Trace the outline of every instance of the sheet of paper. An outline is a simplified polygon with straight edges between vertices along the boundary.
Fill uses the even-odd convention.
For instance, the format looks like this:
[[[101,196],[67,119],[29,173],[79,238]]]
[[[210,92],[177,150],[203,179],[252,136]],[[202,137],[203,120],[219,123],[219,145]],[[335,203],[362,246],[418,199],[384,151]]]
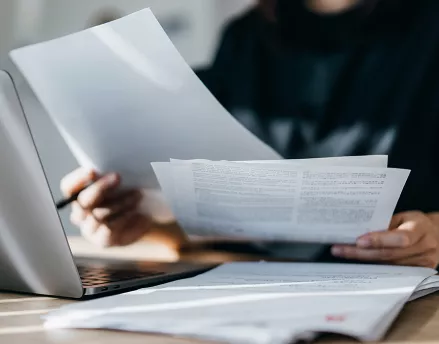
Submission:
[[[403,305],[418,285],[436,272],[431,269],[377,266],[322,264],[266,263],[234,263],[224,265],[202,275],[149,289],[145,289],[114,297],[64,307],[47,316],[46,326],[53,328],[105,328],[129,331],[151,332],[239,343],[284,343],[320,332],[331,332],[349,335],[364,340],[378,340],[383,336]]]
[[[293,159],[275,160],[271,161],[267,160],[259,161],[242,161],[238,163],[277,164],[283,164],[287,163],[292,165],[319,166],[334,166],[367,167],[379,167],[384,168],[388,167],[388,156],[382,155],[374,155],[372,156],[356,156],[334,157],[321,158],[299,159]],[[178,159],[171,159],[171,161],[174,160],[178,161]]]
[[[409,174],[407,170],[378,168],[327,166],[323,167],[288,164],[258,164],[227,162],[174,161],[168,164],[153,164],[157,176],[163,191],[179,223],[189,234],[200,235],[235,237],[250,239],[329,243],[354,243],[359,236],[372,231],[387,229],[397,203]]]
[[[434,287],[439,287],[439,276],[437,275],[436,275],[428,278],[421,283],[416,290],[417,291],[418,291]]]
[[[439,290],[439,288],[430,288],[432,289],[427,289],[415,292],[410,298],[409,300],[410,302],[415,301],[421,298],[437,293]]]
[[[290,166],[336,166],[377,167],[386,168],[388,164],[388,156],[357,156],[355,157],[340,157],[326,158],[304,159],[273,160],[259,161],[243,161],[239,163],[256,164],[287,164]],[[164,195],[167,195],[168,200],[172,200],[174,197],[174,181],[170,164],[166,162],[165,163],[155,162],[151,164],[152,166],[161,186]],[[198,159],[190,161],[197,162],[210,162],[210,161]],[[168,205],[171,209],[173,206],[172,202],[167,202]],[[177,162],[182,160],[175,159],[171,159],[171,161]]]
[[[413,294],[410,299],[410,301],[413,301],[431,294],[433,294],[439,291],[439,276],[435,275],[428,278],[421,284],[417,287],[416,291]]]
[[[150,162],[167,161],[171,158],[189,159],[200,158],[214,160],[275,160],[281,157],[259,140],[234,119],[219,103],[196,76],[177,51],[150,10],[146,9],[116,21],[65,37],[13,51],[11,56],[52,118],[80,164],[104,172],[113,171],[121,173],[126,186],[145,187],[157,186]]]

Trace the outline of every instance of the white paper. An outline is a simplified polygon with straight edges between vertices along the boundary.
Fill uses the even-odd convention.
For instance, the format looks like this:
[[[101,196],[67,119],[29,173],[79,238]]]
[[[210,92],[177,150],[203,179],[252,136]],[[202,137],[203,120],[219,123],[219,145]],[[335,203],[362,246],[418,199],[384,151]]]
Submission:
[[[411,297],[409,301],[413,301],[418,299],[435,293],[439,291],[439,276],[435,275],[437,276],[432,276],[428,278],[420,285],[418,287]]]
[[[377,167],[384,168],[388,167],[388,156],[384,155],[371,155],[369,156],[354,156],[332,157],[319,158],[301,159],[289,159],[279,160],[247,161],[242,161],[237,163],[268,164],[286,164],[290,165],[315,166],[333,166],[366,167]],[[170,159],[172,160],[178,161],[178,159]],[[202,162],[204,160],[198,160]]]
[[[418,291],[419,291],[431,288],[439,288],[439,276],[435,275],[436,276],[432,276],[423,281],[421,285],[415,290]]]
[[[273,164],[173,160],[171,163],[153,164],[158,180],[179,224],[190,234],[200,235],[236,237],[250,239],[322,243],[354,243],[359,236],[374,231],[387,229],[410,171],[396,169],[341,166],[321,166],[286,162]]]
[[[84,166],[94,168],[101,172],[119,172],[126,186],[145,187],[157,186],[150,164],[152,162],[167,161],[171,158],[188,159],[200,158],[214,160],[259,160],[280,159],[279,155],[253,135],[233,118],[219,103],[196,76],[177,51],[149,9],[145,9],[116,21],[59,39],[16,50],[11,53],[11,58],[17,65],[54,121],[79,163]]]
[[[436,272],[432,269],[359,265],[273,263],[234,263],[227,264],[194,278],[182,280],[153,288],[145,289],[114,297],[64,307],[47,316],[46,326],[52,328],[105,328],[129,331],[150,332],[237,343],[288,343],[292,340],[304,337],[313,338],[313,334],[320,332],[331,332],[353,336],[361,340],[378,340],[382,338],[406,301],[421,282]]]
[[[242,161],[238,163],[255,164],[288,164],[288,166],[314,166],[318,167],[329,166],[336,166],[377,167],[386,168],[388,164],[388,156],[378,156],[366,156],[344,157],[339,157],[307,159],[294,159],[276,160],[254,161]],[[174,198],[174,181],[170,164],[168,163],[154,162],[152,165],[157,178],[164,194],[167,195],[168,200],[167,204],[171,209],[173,205],[172,199]],[[208,160],[204,160],[199,159],[190,161],[194,162],[211,162]],[[175,159],[171,159],[171,162],[178,162],[183,160]]]

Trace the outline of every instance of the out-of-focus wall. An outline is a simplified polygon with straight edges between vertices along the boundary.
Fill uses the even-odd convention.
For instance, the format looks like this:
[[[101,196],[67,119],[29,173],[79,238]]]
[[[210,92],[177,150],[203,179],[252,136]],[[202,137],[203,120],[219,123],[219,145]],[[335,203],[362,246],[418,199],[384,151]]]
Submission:
[[[2,0],[0,4],[0,66],[4,65],[6,60],[7,52],[13,47],[16,37],[14,34],[14,29],[16,13],[16,5],[15,0]]]
[[[208,65],[217,47],[223,24],[232,16],[244,10],[254,1],[250,0],[61,0],[0,0],[0,67],[6,68],[13,73],[50,185],[55,198],[60,198],[59,181],[68,172],[77,167],[77,163],[56,130],[53,124],[28,87],[11,65],[5,62],[7,53],[11,48],[57,37],[80,30],[94,24],[102,12],[112,15],[117,14],[122,16],[150,6],[182,55],[191,66]],[[68,212],[62,212],[61,217],[68,234],[77,233],[68,220]]]
[[[146,7],[151,7],[153,11],[167,31],[174,43],[191,66],[206,62],[206,48],[213,33],[214,27],[210,24],[214,15],[213,10],[215,1],[203,0],[122,0],[81,0],[77,1],[65,0],[46,0],[45,18],[41,32],[44,39],[65,34],[83,29],[102,11],[108,10],[123,15],[139,10]]]
[[[225,21],[229,18],[244,10],[254,2],[254,0],[75,0],[1,0],[15,7],[16,15],[8,16],[15,31],[15,39],[19,36],[19,43],[27,43],[50,39],[74,32],[96,23],[102,13],[117,14],[122,16],[147,7],[151,8],[187,62],[193,66],[203,65],[209,62],[216,47],[218,36]],[[2,10],[3,3],[0,3],[0,11],[5,14],[12,9]]]

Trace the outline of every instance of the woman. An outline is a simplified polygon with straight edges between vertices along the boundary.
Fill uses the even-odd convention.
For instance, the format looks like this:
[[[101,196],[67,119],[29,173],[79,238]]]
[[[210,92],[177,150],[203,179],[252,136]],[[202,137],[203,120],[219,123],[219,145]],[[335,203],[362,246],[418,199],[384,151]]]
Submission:
[[[432,0],[413,2],[389,0],[273,0],[260,2],[259,6],[231,23],[226,30],[215,61],[210,69],[198,73],[205,84],[225,107],[248,128],[287,158],[295,158],[379,154],[389,154],[391,167],[407,168],[413,171],[398,206],[397,212],[388,230],[372,233],[358,239],[357,245],[331,247],[331,254],[338,258],[391,264],[436,267],[439,263],[439,185],[435,178],[439,173],[439,165],[436,157],[439,102],[439,2]],[[92,180],[100,180],[81,194],[73,208],[72,219],[90,239],[106,244],[127,244],[137,240],[154,227],[153,220],[138,211],[139,192],[121,194],[116,190],[120,182],[115,174],[101,178],[88,171],[78,170],[65,178],[62,187],[65,194],[70,195]],[[308,259],[316,259],[323,252],[316,250]]]

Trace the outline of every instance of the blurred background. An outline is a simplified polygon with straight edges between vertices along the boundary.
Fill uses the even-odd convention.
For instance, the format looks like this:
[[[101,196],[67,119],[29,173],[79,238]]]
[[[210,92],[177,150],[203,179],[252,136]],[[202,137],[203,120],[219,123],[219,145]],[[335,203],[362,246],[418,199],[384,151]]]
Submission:
[[[60,198],[59,182],[64,175],[77,167],[76,162],[47,115],[8,59],[8,52],[12,49],[69,34],[128,14],[146,7],[151,7],[156,16],[181,54],[192,67],[201,67],[210,63],[218,45],[222,29],[229,19],[243,11],[253,4],[254,0],[74,0],[0,0],[0,68],[8,70],[13,76],[16,83],[53,193],[56,199]],[[77,230],[71,226],[68,220],[68,211],[61,215],[67,234],[74,234]]]

